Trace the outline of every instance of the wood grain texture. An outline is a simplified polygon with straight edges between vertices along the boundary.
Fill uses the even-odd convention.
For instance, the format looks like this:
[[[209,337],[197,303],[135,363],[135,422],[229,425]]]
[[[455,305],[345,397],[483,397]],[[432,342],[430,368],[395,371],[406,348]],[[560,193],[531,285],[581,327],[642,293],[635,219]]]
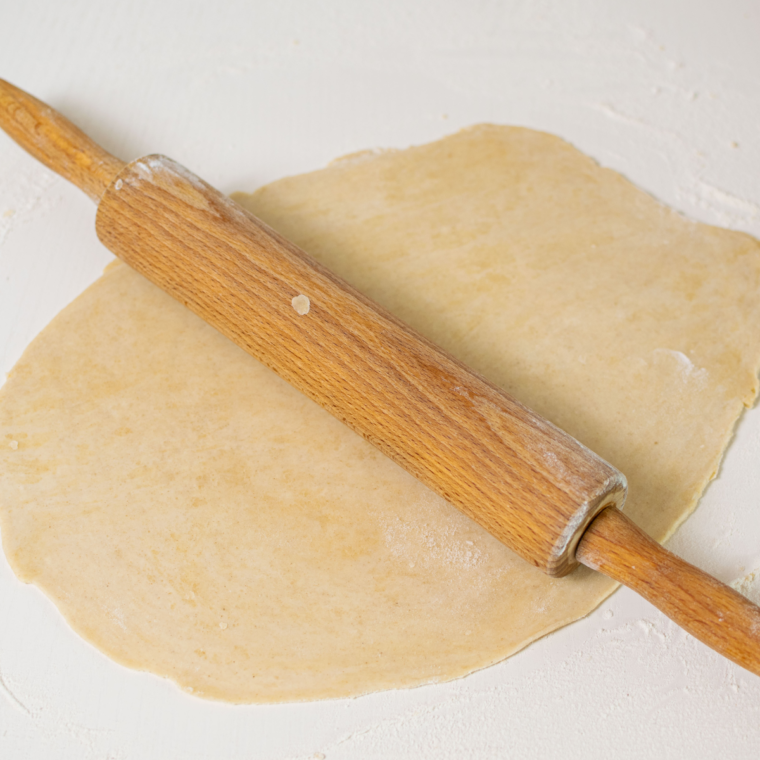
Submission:
[[[551,575],[564,575],[575,567],[574,548],[585,527],[603,506],[622,503],[625,493],[625,477],[586,448],[459,363],[320,266],[317,262],[178,164],[160,156],[150,156],[128,165],[100,201],[96,226],[99,237],[110,250],[383,451],[388,456],[466,513],[525,559]],[[309,298],[309,311],[301,315],[292,302],[299,294]]]
[[[617,509],[604,509],[592,522],[581,539],[575,554],[581,563],[622,583],[637,592],[700,641],[753,673],[760,675],[760,609],[736,591],[660,546]]]
[[[4,80],[0,79],[0,127],[20,145],[39,161],[74,184],[97,202],[125,164],[105,151],[59,113],[34,97]]]

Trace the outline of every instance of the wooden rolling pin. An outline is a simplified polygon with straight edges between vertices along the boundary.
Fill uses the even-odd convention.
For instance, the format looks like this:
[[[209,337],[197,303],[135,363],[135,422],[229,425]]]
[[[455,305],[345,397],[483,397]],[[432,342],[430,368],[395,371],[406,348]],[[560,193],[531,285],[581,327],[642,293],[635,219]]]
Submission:
[[[338,418],[534,565],[552,576],[563,576],[580,562],[634,589],[701,641],[756,674],[760,674],[760,609],[732,589],[663,549],[621,513],[627,485],[623,475],[588,449],[416,333],[205,182],[166,157],[154,155],[126,164],[107,153],[52,108],[0,79],[0,126],[19,144],[40,161],[85,191],[98,205],[96,231],[102,242],[115,254]]]

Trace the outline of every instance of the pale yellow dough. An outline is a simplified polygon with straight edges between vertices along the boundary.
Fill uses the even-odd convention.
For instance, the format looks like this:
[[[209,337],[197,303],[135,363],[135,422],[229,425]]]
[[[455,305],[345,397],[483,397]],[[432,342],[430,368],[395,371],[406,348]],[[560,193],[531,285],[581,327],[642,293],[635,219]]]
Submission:
[[[555,581],[529,566],[315,405],[124,265],[115,266],[54,320],[26,351],[0,394],[0,511],[4,551],[18,576],[41,587],[80,634],[120,663],[167,676],[198,695],[237,702],[268,702],[339,697],[454,678],[503,659],[542,635],[586,614],[615,588],[610,581],[585,569]],[[396,315],[584,442],[626,473],[631,487],[627,512],[658,539],[665,539],[692,509],[715,470],[738,415],[755,397],[760,359],[760,245],[749,236],[689,222],[556,137],[526,129],[480,126],[422,147],[341,161],[322,171],[277,182],[238,201]]]

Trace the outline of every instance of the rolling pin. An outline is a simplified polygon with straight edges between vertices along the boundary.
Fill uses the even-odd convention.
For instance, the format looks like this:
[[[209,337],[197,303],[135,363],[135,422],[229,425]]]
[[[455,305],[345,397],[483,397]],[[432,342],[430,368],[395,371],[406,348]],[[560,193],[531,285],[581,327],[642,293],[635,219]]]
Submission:
[[[760,675],[760,609],[732,589],[662,548],[621,512],[626,492],[625,476],[586,447],[459,362],[327,270],[315,260],[185,168],[162,155],[150,155],[127,164],[107,153],[55,110],[0,79],[0,126],[35,158],[83,190],[97,203],[96,229],[99,239],[116,255],[350,427],[536,567],[553,576],[563,576],[582,563],[635,590],[698,639],[745,668]]]

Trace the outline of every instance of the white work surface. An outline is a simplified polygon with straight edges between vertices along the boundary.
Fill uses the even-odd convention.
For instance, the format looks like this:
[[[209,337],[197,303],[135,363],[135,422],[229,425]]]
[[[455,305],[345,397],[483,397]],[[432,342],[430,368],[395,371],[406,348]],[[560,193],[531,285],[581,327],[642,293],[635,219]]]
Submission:
[[[152,152],[167,153],[224,191],[252,190],[273,179],[318,168],[337,156],[370,147],[400,147],[427,142],[479,121],[524,125],[558,134],[671,206],[698,220],[760,235],[760,6],[757,0],[586,0],[547,2],[483,0],[325,0],[315,1],[75,0],[0,2],[0,76],[35,94],[67,115],[111,152],[127,160]],[[585,619],[540,640],[509,660],[455,682],[346,700],[274,706],[232,706],[195,699],[166,680],[118,666],[75,635],[52,604],[36,588],[19,583],[0,555],[0,759],[38,758],[171,760],[432,758],[760,758],[760,679],[710,652],[625,588]],[[94,236],[94,206],[83,193],[47,171],[0,133],[0,372],[6,373],[49,320],[97,277],[111,257]],[[744,416],[718,478],[668,547],[729,583],[760,567],[760,408]]]

